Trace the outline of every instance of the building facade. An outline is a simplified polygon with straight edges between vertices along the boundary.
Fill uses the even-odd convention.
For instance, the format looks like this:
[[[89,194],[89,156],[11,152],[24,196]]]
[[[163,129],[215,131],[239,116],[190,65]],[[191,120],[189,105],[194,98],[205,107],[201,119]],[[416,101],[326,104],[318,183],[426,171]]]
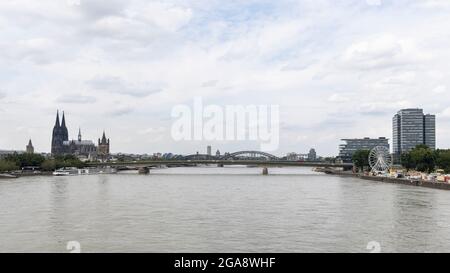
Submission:
[[[413,149],[418,145],[423,144],[434,150],[436,149],[436,119],[435,115],[429,115],[431,114],[424,115],[423,109],[402,109],[393,118],[393,149],[394,155],[398,156]]]
[[[97,148],[92,140],[83,140],[82,137],[81,133],[81,129],[79,129],[78,138],[77,140],[64,141],[63,144],[65,152],[65,153],[74,155],[80,157],[85,157],[89,159],[92,159],[96,157],[97,152]]]
[[[376,147],[381,146],[390,149],[389,141],[386,137],[381,137],[376,139],[367,137],[360,139],[342,139],[346,144],[341,144],[339,148],[340,150],[339,154],[339,158],[345,163],[351,163],[353,155],[356,151],[361,150],[371,150]]]

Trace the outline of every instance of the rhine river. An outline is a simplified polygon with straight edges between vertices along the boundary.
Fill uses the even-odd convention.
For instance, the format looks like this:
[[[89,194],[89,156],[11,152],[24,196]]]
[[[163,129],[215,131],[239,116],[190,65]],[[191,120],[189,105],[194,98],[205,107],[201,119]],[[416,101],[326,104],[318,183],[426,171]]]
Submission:
[[[30,177],[13,180],[0,180],[0,252],[67,252],[67,241],[79,241],[82,252],[368,252],[367,247],[369,242],[378,242],[382,252],[450,252],[450,191],[380,183],[314,173],[308,168],[270,168],[270,176],[262,176],[260,168],[232,167],[221,168],[199,167],[152,170],[150,175],[125,174],[109,175],[61,177]]]

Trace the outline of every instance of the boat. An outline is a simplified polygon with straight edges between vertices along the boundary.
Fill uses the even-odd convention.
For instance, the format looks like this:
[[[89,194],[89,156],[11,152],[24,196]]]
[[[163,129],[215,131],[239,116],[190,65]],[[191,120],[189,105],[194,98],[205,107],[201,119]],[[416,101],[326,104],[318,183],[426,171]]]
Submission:
[[[73,167],[71,168],[63,168],[59,169],[54,172],[53,173],[54,176],[66,176],[83,175],[87,175],[106,174],[115,174],[117,173],[117,169],[108,167],[104,168],[90,168],[78,169]]]
[[[72,167],[70,168],[62,168],[55,171],[53,173],[54,176],[71,176],[80,174],[79,170],[76,168]]]
[[[115,174],[117,173],[117,169],[116,168],[106,167],[104,168],[90,168],[81,170],[84,172],[81,174]]]

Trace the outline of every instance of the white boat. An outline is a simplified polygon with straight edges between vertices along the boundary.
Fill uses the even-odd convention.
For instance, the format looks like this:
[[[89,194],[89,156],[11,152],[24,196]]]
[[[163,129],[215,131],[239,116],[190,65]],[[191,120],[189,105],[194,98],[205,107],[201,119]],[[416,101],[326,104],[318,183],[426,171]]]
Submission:
[[[73,168],[74,167],[70,168],[63,168],[59,169],[54,172],[53,173],[54,176],[70,176],[77,175],[79,174],[79,170],[77,168]]]
[[[117,170],[114,168],[106,167],[108,168],[92,168],[78,169],[73,167],[71,168],[63,168],[59,169],[54,172],[53,173],[54,176],[66,176],[83,175],[87,175],[106,174],[116,174]]]

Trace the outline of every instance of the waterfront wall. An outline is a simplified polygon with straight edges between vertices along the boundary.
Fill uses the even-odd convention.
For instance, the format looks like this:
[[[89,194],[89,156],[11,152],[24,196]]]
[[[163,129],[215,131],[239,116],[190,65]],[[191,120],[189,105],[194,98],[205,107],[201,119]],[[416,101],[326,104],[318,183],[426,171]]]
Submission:
[[[420,186],[424,187],[442,189],[446,190],[450,190],[450,184],[448,183],[438,182],[434,182],[422,180],[414,180],[402,179],[385,177],[381,177],[371,176],[362,175],[358,177],[362,178],[360,179],[375,181],[388,183],[399,184],[414,186]]]
[[[395,178],[376,176],[369,176],[365,175],[339,171],[329,171],[329,170],[325,173],[329,174],[343,176],[359,178],[365,180],[380,182],[405,185],[414,186],[418,186],[437,189],[450,190],[450,183],[436,182],[427,181],[423,180],[414,180]]]

